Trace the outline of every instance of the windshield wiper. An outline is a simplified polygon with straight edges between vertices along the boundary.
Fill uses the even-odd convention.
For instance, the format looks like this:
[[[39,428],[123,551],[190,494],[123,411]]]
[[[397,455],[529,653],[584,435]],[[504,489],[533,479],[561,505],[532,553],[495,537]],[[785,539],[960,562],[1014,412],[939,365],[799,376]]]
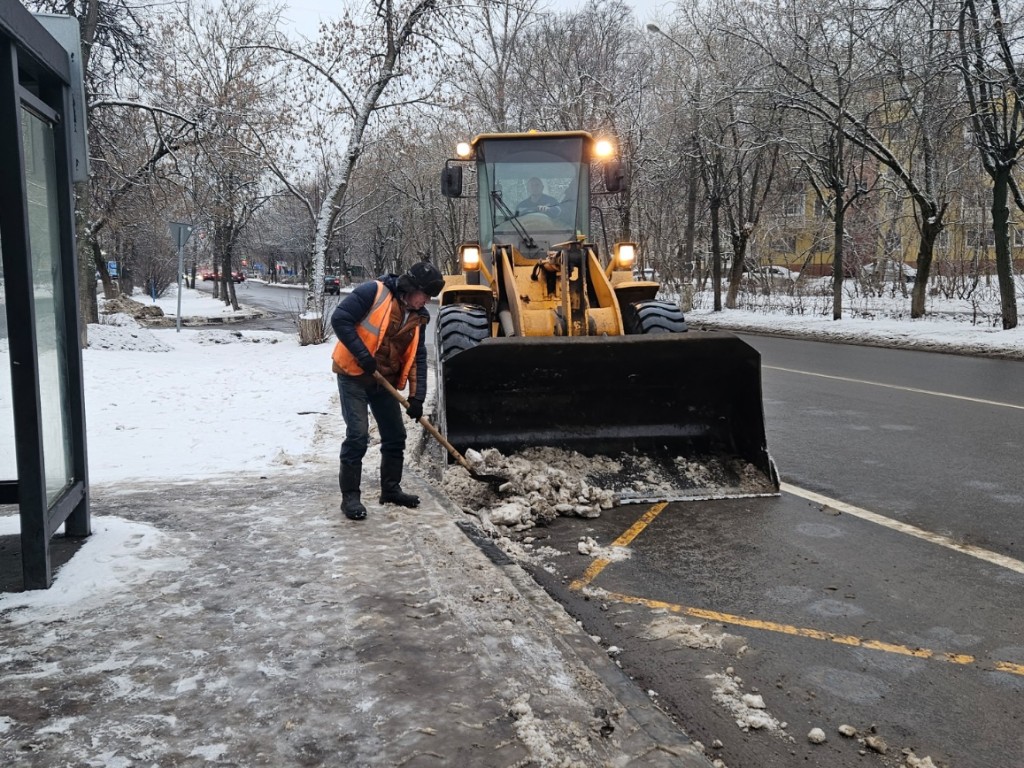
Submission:
[[[491,196],[496,206],[505,216],[505,220],[500,223],[510,222],[522,240],[524,247],[528,249],[533,250],[537,248],[536,243],[533,238],[526,230],[518,218],[518,211],[513,211],[504,203],[500,191],[496,190],[491,190]]]

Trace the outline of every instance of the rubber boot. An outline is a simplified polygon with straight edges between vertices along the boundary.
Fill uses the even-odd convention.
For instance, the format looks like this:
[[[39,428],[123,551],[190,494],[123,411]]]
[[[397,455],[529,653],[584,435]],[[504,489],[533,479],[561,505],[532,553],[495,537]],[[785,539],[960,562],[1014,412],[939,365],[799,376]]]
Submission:
[[[403,492],[400,484],[403,472],[403,458],[397,457],[381,456],[381,490],[380,503],[390,503],[412,508],[419,506],[420,500],[418,496]]]
[[[341,464],[339,476],[339,481],[342,497],[341,510],[349,520],[364,520],[367,515],[366,509],[360,500],[361,463],[355,464]]]

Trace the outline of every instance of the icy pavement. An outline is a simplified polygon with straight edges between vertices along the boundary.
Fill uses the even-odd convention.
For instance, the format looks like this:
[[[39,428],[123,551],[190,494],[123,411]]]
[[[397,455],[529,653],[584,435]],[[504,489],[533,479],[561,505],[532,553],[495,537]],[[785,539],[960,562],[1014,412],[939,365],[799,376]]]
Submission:
[[[377,505],[369,476],[364,483],[371,513],[367,523],[349,523],[337,512],[336,467],[326,459],[315,472],[241,476],[226,481],[136,486],[94,486],[93,507],[97,528],[107,524],[122,537],[118,558],[95,537],[70,560],[100,558],[115,572],[114,587],[75,607],[29,600],[0,602],[0,764],[34,766],[253,765],[414,766],[707,766],[694,745],[627,680],[591,639],[518,568],[487,557],[456,525],[460,515],[426,483],[409,476],[406,484],[426,501],[415,511]]]

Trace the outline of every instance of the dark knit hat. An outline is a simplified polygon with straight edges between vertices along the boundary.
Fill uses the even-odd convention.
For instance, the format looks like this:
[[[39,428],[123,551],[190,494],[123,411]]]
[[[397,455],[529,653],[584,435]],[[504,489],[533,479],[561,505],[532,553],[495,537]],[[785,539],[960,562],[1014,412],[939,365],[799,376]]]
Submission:
[[[444,287],[444,278],[438,269],[429,263],[420,261],[412,265],[406,273],[400,276],[398,286],[400,291],[407,293],[413,290],[420,290],[432,297],[436,297]]]

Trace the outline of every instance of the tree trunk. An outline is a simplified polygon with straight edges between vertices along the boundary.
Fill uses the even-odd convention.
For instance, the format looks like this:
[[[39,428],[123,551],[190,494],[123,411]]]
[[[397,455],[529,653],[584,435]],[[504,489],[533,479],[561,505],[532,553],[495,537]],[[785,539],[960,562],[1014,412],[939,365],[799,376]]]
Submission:
[[[729,277],[729,285],[726,300],[726,307],[732,309],[737,308],[737,299],[744,268],[746,247],[749,239],[747,235],[740,233],[732,236],[733,254],[733,262],[731,266]]]
[[[916,263],[917,272],[912,291],[911,314],[912,319],[924,317],[926,313],[926,302],[927,288],[934,251],[934,245],[943,226],[940,215],[934,215],[934,211],[930,211],[926,217],[922,212],[923,221],[920,231],[920,239],[918,255]]]
[[[833,262],[833,321],[842,320],[843,302],[844,258],[845,204],[841,190],[836,190],[834,205],[835,209],[833,235],[834,241],[833,247],[834,251]]]
[[[992,206],[993,228],[996,257],[996,270],[998,279],[1003,329],[1008,330],[1018,326],[1015,290],[1009,241],[1009,211],[1007,203],[1010,166],[1004,165],[999,167],[999,172],[993,175]]]
[[[712,261],[712,277],[714,302],[713,311],[718,312],[722,311],[721,282],[722,272],[720,224],[720,213],[721,199],[714,195],[710,202]]]

